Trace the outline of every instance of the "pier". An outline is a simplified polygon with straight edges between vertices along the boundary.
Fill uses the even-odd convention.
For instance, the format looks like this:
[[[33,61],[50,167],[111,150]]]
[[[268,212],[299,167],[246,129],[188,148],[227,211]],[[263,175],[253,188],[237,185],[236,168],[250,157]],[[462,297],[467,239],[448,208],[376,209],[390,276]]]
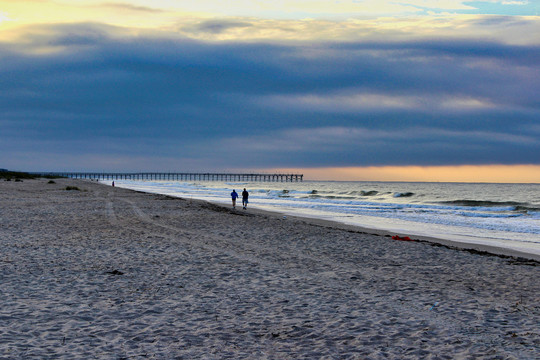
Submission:
[[[303,174],[280,174],[234,173],[179,173],[175,172],[161,173],[146,172],[132,173],[118,173],[96,172],[46,172],[37,174],[43,176],[54,176],[78,179],[105,180],[156,180],[179,181],[222,181],[245,182],[303,182]]]

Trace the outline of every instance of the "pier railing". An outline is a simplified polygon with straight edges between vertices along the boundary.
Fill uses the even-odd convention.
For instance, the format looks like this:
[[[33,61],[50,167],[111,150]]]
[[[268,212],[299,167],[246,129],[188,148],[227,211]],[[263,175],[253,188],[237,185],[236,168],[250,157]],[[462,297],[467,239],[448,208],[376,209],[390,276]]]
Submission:
[[[118,173],[96,172],[47,172],[43,173],[36,173],[42,176],[55,176],[80,179],[105,180],[142,180],[197,181],[230,181],[269,182],[299,182],[303,181],[303,174],[278,174],[244,173],[179,173],[175,172],[163,173],[144,172],[134,173]]]

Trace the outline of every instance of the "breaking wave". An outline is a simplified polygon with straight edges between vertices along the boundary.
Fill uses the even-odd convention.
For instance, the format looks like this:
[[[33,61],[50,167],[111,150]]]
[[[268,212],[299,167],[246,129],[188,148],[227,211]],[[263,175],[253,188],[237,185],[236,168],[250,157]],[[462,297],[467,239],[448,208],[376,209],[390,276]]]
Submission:
[[[407,192],[403,193],[399,192],[395,192],[397,193],[394,193],[393,197],[397,198],[402,197],[410,197],[414,195],[414,193],[412,192]]]
[[[498,202],[496,201],[473,200],[472,200],[454,200],[450,201],[444,201],[439,203],[445,204],[461,206],[480,207],[488,207],[493,206],[491,207],[508,206],[521,206],[528,205],[520,203],[511,201]]]

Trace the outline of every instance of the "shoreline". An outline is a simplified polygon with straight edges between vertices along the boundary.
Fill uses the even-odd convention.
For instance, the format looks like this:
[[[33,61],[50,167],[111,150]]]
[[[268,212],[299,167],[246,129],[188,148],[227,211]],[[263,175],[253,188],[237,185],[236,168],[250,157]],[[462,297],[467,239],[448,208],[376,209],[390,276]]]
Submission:
[[[343,228],[334,223],[318,222],[251,209],[235,210],[213,203],[125,189],[92,182],[69,179],[0,182],[0,247],[0,276],[3,286],[0,295],[0,358],[116,358],[303,359],[452,359],[456,358],[511,359],[534,359],[540,357],[540,267],[537,262],[502,256],[492,256],[419,242],[396,241],[384,235]]]
[[[336,220],[330,220],[298,215],[291,215],[284,212],[260,209],[254,205],[250,205],[249,211],[253,213],[263,214],[279,218],[286,216],[291,219],[296,219],[310,224],[351,231],[379,236],[388,237],[396,235],[405,236],[409,235],[412,240],[431,244],[435,246],[445,246],[451,249],[480,253],[484,253],[487,255],[520,258],[535,261],[540,264],[540,254],[533,254],[513,249],[491,245],[472,243],[455,240],[445,239],[429,236],[410,234],[397,234],[388,230],[371,228],[362,226],[343,223]],[[216,202],[198,199],[196,200],[199,201],[211,203],[229,210],[230,207],[222,202]],[[163,195],[187,200],[191,200],[185,197],[169,195]],[[150,194],[154,193],[124,188],[130,190]],[[108,186],[108,184],[100,183],[101,185]]]
[[[520,258],[535,261],[540,265],[540,255],[520,251],[496,246],[470,243],[444,239],[434,237],[417,235],[410,235],[410,238],[414,241],[427,243],[433,246],[444,246],[448,248],[463,251],[482,253],[486,253],[486,255],[507,257]],[[314,218],[292,215],[286,215],[287,217],[304,221],[310,224],[328,227],[378,236],[387,237],[391,237],[398,234],[386,230],[369,228],[361,226],[342,223],[338,221]],[[280,217],[285,215],[284,213],[275,212],[252,208],[249,210],[272,216]]]

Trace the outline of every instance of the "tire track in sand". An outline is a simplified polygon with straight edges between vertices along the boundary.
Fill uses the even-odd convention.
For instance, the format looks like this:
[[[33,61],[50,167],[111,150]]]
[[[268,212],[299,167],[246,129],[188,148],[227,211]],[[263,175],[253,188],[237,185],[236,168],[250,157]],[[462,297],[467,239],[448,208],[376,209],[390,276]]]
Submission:
[[[117,225],[118,224],[118,220],[115,213],[113,203],[114,197],[114,193],[111,191],[107,193],[107,198],[105,201],[106,211],[107,217],[109,220],[113,225]]]
[[[124,225],[133,230],[144,232],[148,235],[165,238],[183,243],[190,246],[194,246],[217,255],[224,254],[241,261],[245,261],[262,266],[278,269],[286,273],[292,278],[300,279],[312,285],[316,283],[323,287],[331,283],[334,290],[345,293],[353,293],[361,302],[377,303],[378,299],[371,299],[370,295],[366,293],[363,282],[356,280],[350,281],[349,275],[357,276],[359,270],[351,264],[340,263],[328,258],[310,256],[301,253],[295,248],[289,247],[287,251],[278,253],[275,248],[249,244],[240,240],[236,240],[215,234],[206,235],[196,231],[160,223],[146,213],[132,200],[116,197],[109,192],[106,206],[112,222],[116,222],[117,225]],[[402,300],[392,305],[393,312],[400,314],[406,318],[418,316],[418,313],[430,313],[429,309],[422,304]],[[128,204],[131,211],[138,220],[137,222],[117,215],[113,207],[120,202]],[[424,318],[427,324],[433,325],[452,322],[452,317],[447,314],[432,314]],[[387,271],[382,269],[370,269],[372,277],[382,279],[388,276]],[[465,326],[456,324],[453,328],[460,328]],[[283,266],[291,263],[291,267]],[[341,277],[344,273],[347,277]],[[317,276],[313,278],[316,271]]]
[[[141,222],[138,224],[129,223],[128,227],[139,232],[142,228],[148,235],[158,236],[181,242],[193,246],[197,246],[208,251],[218,254],[224,253],[235,258],[253,263],[275,266],[275,262],[264,260],[257,256],[246,254],[246,252],[257,253],[258,248],[246,246],[239,246],[241,243],[233,241],[222,236],[201,234],[200,232],[159,223],[138,207],[135,202],[127,199],[115,199],[128,204],[129,204],[132,211]],[[218,240],[222,244],[227,245],[227,247],[211,245]],[[241,248],[236,251],[235,248]]]
[[[349,291],[357,295],[359,299],[366,296],[365,288],[357,280],[349,281],[351,276],[358,277],[358,268],[350,263],[341,263],[329,258],[311,256],[303,253],[293,247],[288,247],[286,251],[276,251],[275,247],[270,247],[247,243],[243,241],[214,234],[210,235],[201,234],[200,232],[160,223],[147,214],[132,201],[121,197],[119,200],[130,205],[132,211],[143,223],[164,231],[152,232],[153,235],[181,241],[192,246],[194,245],[216,254],[225,254],[237,259],[261,265],[277,268],[288,273],[292,277],[296,277],[313,282],[313,275],[316,271],[319,284],[326,284],[331,283],[344,291]],[[394,304],[396,312],[413,317],[419,312],[431,312],[422,304],[404,301]],[[370,269],[372,277],[389,281],[387,269],[379,268]],[[431,317],[437,322],[451,322],[453,317],[439,313]],[[146,225],[144,228],[147,232],[151,229]],[[214,245],[217,239],[220,245]],[[292,267],[283,266],[292,263]],[[341,274],[348,274],[344,279]]]

